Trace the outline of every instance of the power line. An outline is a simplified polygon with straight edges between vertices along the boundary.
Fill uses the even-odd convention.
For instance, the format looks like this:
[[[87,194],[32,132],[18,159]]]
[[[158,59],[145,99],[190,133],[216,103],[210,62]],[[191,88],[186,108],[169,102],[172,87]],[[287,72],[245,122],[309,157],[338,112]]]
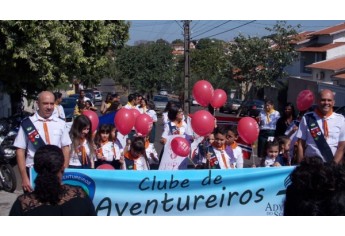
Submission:
[[[192,39],[206,33],[211,31],[217,28],[219,28],[219,27],[228,23],[232,21],[230,20],[228,21],[227,21],[215,27],[213,27],[213,28],[206,31],[195,36],[190,39]]]
[[[216,34],[209,36],[208,35],[209,38],[212,37],[225,33],[233,30],[244,26],[252,23],[256,21],[257,20],[252,20],[254,21],[251,21],[236,27],[230,29]]]

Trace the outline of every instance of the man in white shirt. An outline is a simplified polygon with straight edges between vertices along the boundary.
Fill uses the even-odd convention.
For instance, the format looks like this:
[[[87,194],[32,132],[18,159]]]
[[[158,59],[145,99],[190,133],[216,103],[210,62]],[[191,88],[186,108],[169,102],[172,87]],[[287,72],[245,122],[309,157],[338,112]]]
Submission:
[[[48,91],[43,91],[38,96],[38,110],[34,115],[23,120],[14,143],[13,145],[17,148],[16,155],[17,153],[17,162],[20,174],[21,174],[23,190],[30,192],[33,190],[28,176],[28,168],[33,167],[33,158],[37,148],[36,143],[41,142],[45,142],[42,144],[50,144],[55,145],[61,148],[64,154],[65,160],[65,167],[68,167],[71,140],[67,130],[65,127],[65,121],[53,115],[55,99],[53,93]],[[24,131],[23,123],[27,123],[29,124]]]

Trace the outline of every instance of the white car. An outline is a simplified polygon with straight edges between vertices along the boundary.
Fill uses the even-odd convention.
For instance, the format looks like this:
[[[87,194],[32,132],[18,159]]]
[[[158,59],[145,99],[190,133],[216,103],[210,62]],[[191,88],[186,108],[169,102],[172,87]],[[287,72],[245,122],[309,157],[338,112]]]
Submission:
[[[159,95],[167,96],[168,95],[168,91],[164,89],[162,89],[159,91]]]
[[[96,91],[92,92],[94,93],[94,98],[95,102],[101,102],[102,100],[102,96],[100,91]]]

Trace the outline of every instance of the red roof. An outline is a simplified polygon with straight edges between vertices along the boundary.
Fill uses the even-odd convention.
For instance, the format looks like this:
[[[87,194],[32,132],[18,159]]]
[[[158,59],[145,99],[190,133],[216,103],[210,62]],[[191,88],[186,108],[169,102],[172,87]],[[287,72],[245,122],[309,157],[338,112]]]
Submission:
[[[345,42],[333,42],[335,43],[325,44],[315,44],[304,47],[301,48],[296,51],[303,52],[326,52],[327,50],[335,48],[340,46],[345,45]]]
[[[313,36],[322,35],[333,35],[341,32],[345,32],[345,22],[343,23],[342,23],[338,25],[334,26],[318,31],[317,30],[316,32],[309,34]]]
[[[322,69],[329,70],[338,71],[342,69],[345,69],[345,57],[341,57],[336,59],[321,61],[322,62],[317,62],[307,66],[305,67],[310,68]]]
[[[304,31],[306,32],[302,32],[295,36],[293,38],[290,42],[292,44],[297,44],[303,42],[307,40],[309,40],[310,36],[310,34],[314,31]]]
[[[340,79],[345,79],[345,73],[340,73],[342,74],[338,74],[331,77],[335,78]]]

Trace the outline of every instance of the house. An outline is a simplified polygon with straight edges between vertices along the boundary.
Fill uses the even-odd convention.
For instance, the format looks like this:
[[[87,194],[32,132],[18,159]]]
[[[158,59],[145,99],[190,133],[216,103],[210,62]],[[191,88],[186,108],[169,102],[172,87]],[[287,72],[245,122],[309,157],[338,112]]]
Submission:
[[[288,94],[288,101],[295,102],[298,94],[301,90],[309,89],[315,93],[326,88],[330,89],[336,93],[336,102],[337,106],[341,106],[345,105],[345,83],[345,21],[344,23],[313,32],[301,32],[293,42],[298,53],[298,59],[290,66],[285,69],[290,74]]]

